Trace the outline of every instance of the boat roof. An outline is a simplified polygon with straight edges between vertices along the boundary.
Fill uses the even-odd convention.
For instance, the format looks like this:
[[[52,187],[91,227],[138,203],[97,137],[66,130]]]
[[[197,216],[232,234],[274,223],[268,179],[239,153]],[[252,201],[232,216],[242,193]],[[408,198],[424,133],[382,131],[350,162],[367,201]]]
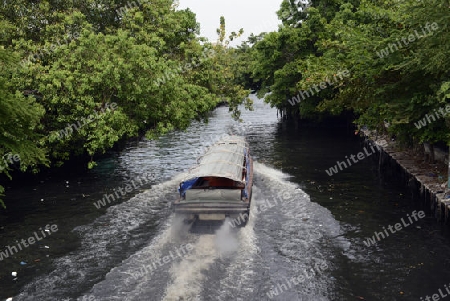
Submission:
[[[238,136],[230,136],[211,146],[204,155],[198,158],[199,164],[189,171],[188,179],[199,177],[224,177],[236,181],[240,183],[244,183],[242,177],[242,171],[244,160],[245,152],[248,147],[247,143],[245,141],[244,137]]]

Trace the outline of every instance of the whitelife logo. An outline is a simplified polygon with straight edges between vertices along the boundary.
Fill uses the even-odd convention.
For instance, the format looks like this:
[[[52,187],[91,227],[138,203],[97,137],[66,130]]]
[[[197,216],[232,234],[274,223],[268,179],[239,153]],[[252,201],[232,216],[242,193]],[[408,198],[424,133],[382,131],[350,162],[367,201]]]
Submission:
[[[185,257],[190,254],[191,251],[194,250],[194,246],[188,242],[186,245],[182,245],[178,248],[174,249],[175,253],[170,250],[168,256],[159,257],[151,261],[150,264],[142,266],[139,271],[132,274],[132,279],[137,280],[143,277],[147,274],[151,274],[158,268],[157,263],[161,267],[179,258],[183,259]],[[130,280],[129,278],[124,282],[128,283]]]
[[[308,279],[308,280],[321,274],[329,268],[326,262],[322,260],[319,261],[314,264],[315,269],[310,267],[309,271],[305,269],[304,273],[297,277],[293,277],[290,279],[286,279],[287,286],[283,283],[279,283],[271,288],[266,294],[270,299],[277,296],[290,289],[294,286],[296,286],[302,283]]]
[[[95,120],[100,118],[105,111],[109,111],[112,112],[117,109],[117,103],[112,102],[114,103],[106,103],[105,106],[100,109],[100,111],[96,111],[92,114],[85,118],[83,117],[81,118],[81,122],[77,120],[77,123],[69,124],[68,123],[65,129],[59,131],[59,138],[61,139],[65,137],[68,137],[75,132],[78,132],[80,129],[89,124]]]
[[[426,126],[428,121],[428,124],[440,119],[441,117],[445,118],[450,111],[450,105],[446,105],[445,108],[445,112],[443,107],[442,107],[436,110],[435,108],[434,111],[434,116],[432,113],[428,114],[426,114],[424,118],[420,120],[416,123],[415,121],[414,125],[415,125],[417,129],[419,129]],[[440,116],[438,112],[436,111],[439,110],[440,114]]]
[[[5,169],[10,165],[8,164],[14,164],[20,161],[20,157],[18,153],[14,155],[10,153],[5,155],[4,154],[3,158],[0,158],[0,172]]]
[[[315,92],[314,94],[313,88],[315,89],[316,93],[318,93],[322,90],[332,86],[337,83],[339,83],[338,76],[342,82],[344,78],[350,76],[350,71],[346,69],[345,70],[339,71],[334,76],[334,81],[330,81],[327,76],[325,81],[318,84],[314,84],[307,90],[301,91],[295,96],[290,99],[288,99],[288,101],[293,107],[296,103],[300,103],[303,100],[312,96],[314,96]]]
[[[436,22],[432,23],[427,22],[425,26],[426,30],[427,28],[428,33],[426,33],[424,28],[425,27],[421,26],[422,33],[425,35],[421,36],[416,29],[415,31],[414,29],[414,34],[410,34],[406,37],[402,37],[401,39],[406,47],[410,43],[411,43],[419,39],[433,35],[433,31],[437,30],[439,26]],[[387,57],[391,53],[393,53],[398,50],[403,48],[403,46],[397,37],[397,43],[389,43],[387,47],[385,49],[381,49],[380,52],[376,51],[377,54],[381,59]]]
[[[139,177],[134,180],[131,181],[131,184],[127,184],[125,187],[121,187],[117,188],[117,192],[115,188],[114,190],[114,194],[104,194],[103,198],[93,203],[96,208],[99,209],[107,205],[108,204],[117,200],[120,199],[120,196],[125,196],[127,193],[131,193],[133,190],[133,186],[135,190],[155,179],[155,175],[153,174],[146,174],[145,176]],[[119,197],[118,190],[121,193]]]
[[[291,196],[289,192],[283,192],[283,195],[276,195],[278,196],[273,198],[272,202],[271,202],[267,199],[262,200],[260,204],[259,202],[255,207],[250,213],[250,215],[254,214],[258,214],[267,210],[274,207],[274,206],[285,205],[290,201]],[[249,219],[249,214],[247,213],[240,213],[239,216],[229,221],[229,225],[233,228],[235,228],[239,226],[247,220]]]
[[[324,171],[330,176],[334,175],[332,174],[336,174],[339,172],[339,168],[342,172],[343,168],[347,168],[352,165],[350,159],[354,162],[352,163],[356,163],[359,161],[357,160],[362,160],[366,158],[376,152],[374,148],[374,145],[370,144],[369,146],[373,152],[371,154],[366,148],[366,147],[363,148],[364,152],[360,152],[355,156],[356,155],[351,154],[349,159],[348,156],[345,156],[348,166],[345,161],[339,162],[341,161],[336,161],[337,163],[336,165]],[[375,144],[375,145],[379,152],[384,144],[382,145]],[[356,156],[358,159],[356,159],[355,158]]]
[[[427,295],[425,298],[421,297],[420,298],[421,301],[438,301],[443,298],[447,297],[448,295],[443,293],[441,289],[438,289],[439,294],[433,294],[431,297]],[[445,289],[450,295],[450,288],[446,285],[444,284]]]
[[[24,249],[35,243],[58,231],[58,228],[56,224],[52,224],[54,225],[46,225],[44,230],[41,228],[39,228],[40,232],[43,236],[41,238],[37,232],[32,233],[35,234],[27,239],[28,240],[23,239],[22,238],[20,242],[16,240],[17,246],[10,246],[8,245],[5,249],[5,251],[0,251],[0,261],[3,261],[4,258],[7,258],[22,250],[22,245]]]
[[[389,224],[388,228],[391,234],[393,234],[412,224],[414,222],[425,217],[425,212],[423,211],[416,212],[416,210],[414,210],[411,215],[407,214],[407,217],[410,223],[405,222],[404,218],[401,218],[401,223],[397,223],[393,226]],[[381,232],[374,232],[374,234],[371,238],[367,238],[364,242],[364,244],[368,247],[369,247],[376,244],[377,240],[379,241],[388,237],[389,237],[389,233],[385,227],[383,227],[383,231]],[[413,217],[414,221],[412,219]]]
[[[37,61],[42,60],[45,54],[50,55],[55,52],[58,48],[64,45],[69,45],[72,40],[76,40],[80,37],[80,33],[76,32],[67,35],[67,38],[62,41],[62,44],[60,39],[56,39],[56,42],[47,47],[41,49],[38,53],[30,54],[27,58],[23,59],[20,63],[22,67],[25,67],[36,62]]]

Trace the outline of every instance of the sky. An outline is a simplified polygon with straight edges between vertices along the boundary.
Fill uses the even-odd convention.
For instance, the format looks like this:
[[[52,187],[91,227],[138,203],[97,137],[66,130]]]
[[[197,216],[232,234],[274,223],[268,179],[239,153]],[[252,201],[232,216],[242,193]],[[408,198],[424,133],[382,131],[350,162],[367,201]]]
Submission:
[[[196,15],[198,24],[200,22],[201,36],[207,37],[211,42],[215,42],[217,39],[216,29],[219,28],[220,20],[220,16],[225,16],[227,36],[233,31],[238,32],[240,28],[244,28],[244,33],[242,37],[229,45],[237,45],[246,40],[250,33],[258,34],[264,32],[276,31],[278,26],[281,22],[277,18],[276,12],[280,7],[282,0],[179,0],[179,9],[183,9],[189,7]]]

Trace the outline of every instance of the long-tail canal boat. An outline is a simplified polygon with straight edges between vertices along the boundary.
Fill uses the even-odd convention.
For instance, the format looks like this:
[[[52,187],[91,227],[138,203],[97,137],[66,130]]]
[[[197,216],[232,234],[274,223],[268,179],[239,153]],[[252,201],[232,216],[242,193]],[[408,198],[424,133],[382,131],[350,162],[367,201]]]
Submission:
[[[179,199],[174,202],[174,210],[176,214],[184,216],[185,220],[221,220],[227,217],[245,219],[245,224],[248,219],[250,212],[250,207],[252,194],[253,176],[253,163],[249,151],[248,145],[243,137],[237,136],[230,136],[210,146],[206,153],[197,159],[198,165],[191,169],[184,181],[181,182],[179,188]]]

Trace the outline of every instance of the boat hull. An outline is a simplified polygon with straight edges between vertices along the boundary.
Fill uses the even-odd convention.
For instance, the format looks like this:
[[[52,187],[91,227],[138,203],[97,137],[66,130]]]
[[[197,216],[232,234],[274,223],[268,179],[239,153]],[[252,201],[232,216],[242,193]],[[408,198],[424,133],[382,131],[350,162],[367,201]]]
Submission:
[[[183,203],[176,202],[174,205],[174,209],[175,213],[184,214],[217,214],[234,215],[238,215],[241,213],[248,213],[250,206],[250,202],[244,202],[240,203],[232,202],[219,202],[221,203],[213,202],[191,203],[181,202]]]

